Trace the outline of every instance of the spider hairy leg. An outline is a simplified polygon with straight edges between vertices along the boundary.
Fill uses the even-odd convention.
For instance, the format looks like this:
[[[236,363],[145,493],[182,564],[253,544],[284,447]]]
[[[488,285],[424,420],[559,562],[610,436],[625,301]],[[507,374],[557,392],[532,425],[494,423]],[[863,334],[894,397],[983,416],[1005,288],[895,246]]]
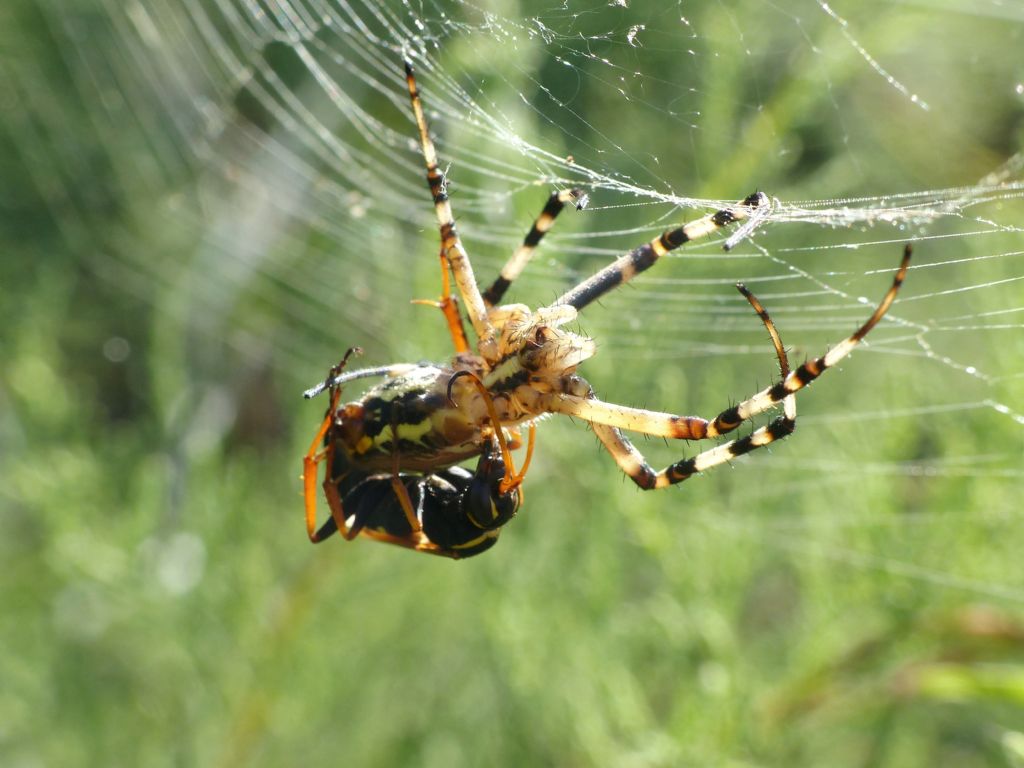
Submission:
[[[588,385],[579,380],[574,392],[554,397],[549,403],[550,410],[580,417],[590,422],[599,438],[623,470],[643,489],[659,488],[684,481],[693,475],[724,463],[730,459],[782,439],[794,430],[796,415],[795,394],[849,354],[885,314],[893,302],[906,275],[912,251],[908,243],[891,286],[871,316],[854,333],[823,356],[807,362],[784,376],[781,382],[724,411],[711,422],[697,417],[684,417],[619,406],[594,399]],[[784,414],[766,426],[754,431],[750,436],[723,444],[671,465],[656,474],[618,429],[627,429],[651,435],[687,439],[714,437],[736,429],[741,424],[774,407],[783,402]],[[755,298],[751,303],[769,329],[783,371],[788,370],[788,360],[772,323]],[[750,299],[749,292],[741,290]]]
[[[488,319],[486,306],[479,290],[468,255],[456,230],[453,214],[447,192],[445,175],[438,167],[436,150],[430,136],[412,64],[406,59],[405,64],[406,80],[412,108],[420,139],[421,148],[427,171],[427,181],[433,199],[436,217],[439,225],[443,252],[449,263],[468,315],[477,337],[478,350],[485,359],[494,360],[496,356],[494,330]]]
[[[579,188],[553,192],[521,244],[502,268],[498,277],[483,294],[484,303],[490,307],[497,306],[512,283],[522,272],[532,257],[540,242],[553,225],[556,218],[568,203],[575,203],[577,210],[582,210],[587,202],[587,197]]]
[[[822,356],[808,361],[790,373],[776,386],[766,389],[718,416],[723,426],[741,423],[769,409],[787,396],[797,392],[811,383],[853,351],[888,311],[904,281],[912,255],[912,245],[906,244],[902,259],[889,289],[870,317],[852,334]],[[709,436],[720,434],[709,430]]]
[[[758,314],[768,332],[774,347],[779,364],[781,377],[784,380],[790,371],[788,356],[774,323],[760,301],[741,283],[737,283],[737,288]],[[791,394],[783,399],[784,418],[791,422],[790,432],[794,431],[797,414],[795,394]]]
[[[604,425],[592,424],[595,433],[623,471],[642,489],[647,490],[666,487],[682,480],[673,480],[670,466],[656,473],[643,456],[618,429]],[[788,395],[784,401],[784,414],[770,424],[757,430],[750,437],[701,453],[701,471],[725,462],[733,457],[786,437],[794,431],[797,417],[795,395]],[[783,379],[790,371],[788,357],[774,323],[758,299],[743,284],[737,284],[737,288],[758,314],[768,332],[774,347]]]
[[[579,310],[652,266],[664,255],[688,242],[705,237],[728,225],[747,219],[754,213],[771,205],[767,196],[760,192],[756,192],[734,205],[673,229],[667,230],[657,238],[625,254],[557,299],[554,305],[570,305]]]

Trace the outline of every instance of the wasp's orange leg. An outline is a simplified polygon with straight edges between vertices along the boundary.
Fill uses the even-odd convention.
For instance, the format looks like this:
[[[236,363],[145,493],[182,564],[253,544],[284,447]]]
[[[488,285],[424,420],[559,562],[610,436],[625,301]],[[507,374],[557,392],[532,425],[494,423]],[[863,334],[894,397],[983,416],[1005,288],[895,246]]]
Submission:
[[[340,396],[340,389],[334,389],[331,395],[331,401],[326,415],[303,461],[303,477],[306,525],[310,542],[318,543],[329,537],[330,533],[321,534],[316,527],[316,502],[318,471],[319,463],[326,461],[327,466],[326,475],[322,485],[326,496],[332,517],[339,532],[349,541],[354,536],[347,527],[341,499],[338,493],[335,479],[331,477],[331,469],[333,465],[334,443],[328,440],[328,445],[323,450],[319,450],[329,432]]]
[[[526,454],[520,472],[509,480],[503,482],[499,489],[503,494],[516,488],[520,488],[520,503],[522,503],[523,492],[520,486],[523,482],[532,460],[535,445],[536,429],[535,423],[529,423],[529,430]]]
[[[306,526],[308,535],[311,542],[316,543],[323,540],[317,533],[316,526],[316,504],[318,469],[319,464],[327,458],[329,467],[333,456],[333,446],[320,450],[321,446],[334,418],[334,405],[336,398],[332,396],[332,405],[329,409],[308,451],[303,460],[303,478]],[[332,515],[334,514],[333,503],[331,503]],[[343,524],[344,516],[340,515]],[[336,515],[335,523],[339,522]],[[345,530],[340,525],[339,530]],[[330,504],[330,495],[328,499]]]
[[[517,474],[514,468],[513,457],[490,393],[480,378],[470,370],[462,370],[455,373],[448,382],[448,397],[451,401],[452,386],[457,379],[466,376],[478,390],[485,403],[494,433],[498,441],[505,467],[505,476],[500,485],[500,493],[505,494],[519,487],[525,479],[525,475],[531,461],[535,442],[535,426],[532,422],[529,426],[529,433],[527,453],[522,471]]]
[[[414,299],[412,303],[436,307],[441,310],[445,317],[452,340],[457,354],[468,352],[470,348],[460,312],[457,298],[451,294],[450,263],[443,248],[440,253],[440,258],[442,274],[442,295],[440,300],[436,301],[428,299]]]
[[[444,550],[432,542],[421,532],[414,532],[404,536],[399,536],[378,530],[364,528],[360,533],[365,537],[381,542],[391,544],[415,551],[456,559],[460,559],[462,555],[456,550]]]
[[[330,474],[333,465],[334,445],[329,436],[329,432],[340,400],[341,388],[329,384],[343,369],[351,356],[361,354],[363,349],[351,346],[346,352],[341,361],[329,371],[328,376],[323,385],[330,390],[330,401],[324,418],[303,460],[303,478],[305,513],[307,532],[310,542],[317,543],[330,536],[330,531],[321,535],[316,528],[316,490],[319,464],[326,460],[328,468],[323,486],[335,524],[345,538],[351,538],[345,520],[341,500]],[[327,446],[320,451],[326,439]]]
[[[422,528],[408,492],[400,477],[400,456],[398,450],[398,429],[393,424],[392,431],[394,446],[392,458],[392,469],[391,484],[398,499],[414,537],[418,534],[422,537]]]

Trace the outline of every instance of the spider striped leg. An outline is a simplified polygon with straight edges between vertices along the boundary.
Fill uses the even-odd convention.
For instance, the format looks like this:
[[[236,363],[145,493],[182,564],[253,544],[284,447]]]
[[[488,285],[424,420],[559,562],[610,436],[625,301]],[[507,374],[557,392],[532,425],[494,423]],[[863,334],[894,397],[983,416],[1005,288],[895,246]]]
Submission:
[[[643,456],[617,428],[596,424],[592,425],[594,432],[622,470],[643,490],[663,488],[685,481],[695,474],[706,471],[729,461],[734,458],[784,438],[791,434],[795,426],[795,417],[781,416],[746,437],[726,443],[669,466],[656,473]]]
[[[478,350],[485,359],[493,362],[497,355],[493,328],[488,319],[486,306],[478,288],[471,264],[456,229],[453,215],[446,189],[445,174],[438,168],[436,151],[430,136],[411,61],[405,60],[406,80],[426,166],[428,183],[433,199],[436,216],[439,225],[443,252],[449,263],[468,315],[478,340]]]
[[[869,319],[850,336],[823,356],[807,362],[785,375],[781,382],[722,412],[710,422],[700,417],[677,416],[616,405],[588,397],[584,389],[590,389],[580,378],[571,393],[552,396],[546,404],[549,410],[579,417],[591,423],[596,433],[623,469],[641,488],[662,487],[683,481],[692,475],[723,463],[734,457],[768,444],[792,432],[796,413],[793,396],[848,355],[879,321],[890,307],[905,277],[911,256],[909,243],[891,286]],[[678,462],[655,474],[646,463],[641,455],[617,430],[624,429],[651,435],[691,440],[715,437],[733,431],[743,423],[772,408],[780,402],[784,403],[784,415],[744,438],[732,441]],[[780,356],[780,366],[787,368],[784,352]],[[777,353],[782,345],[776,341]]]
[[[577,210],[582,210],[587,201],[586,195],[579,189],[552,192],[542,211],[521,244],[502,268],[498,277],[483,294],[484,303],[490,307],[498,304],[511,284],[524,270],[541,240],[553,225],[555,219],[568,203],[575,203]]]
[[[756,297],[741,283],[737,283],[737,288],[751,305],[762,321],[772,341],[780,367],[780,374],[784,381],[790,372],[788,357],[777,330],[767,311]],[[791,394],[783,399],[784,418],[793,424],[789,432],[794,430],[797,416],[795,394]]]
[[[784,415],[765,427],[761,428],[747,438],[737,440],[702,453],[692,459],[696,467],[691,474],[675,476],[670,472],[671,466],[655,473],[643,456],[617,428],[604,425],[592,424],[595,433],[623,471],[642,489],[647,490],[664,487],[685,480],[695,472],[707,470],[732,458],[788,436],[795,430],[797,414],[795,395],[790,394],[783,399]],[[772,320],[757,298],[741,284],[737,284],[738,289],[759,315],[769,334],[775,349],[783,380],[790,371],[787,354]]]
[[[752,214],[771,205],[767,196],[760,192],[755,192],[736,204],[676,228],[668,230],[650,242],[634,249],[567,292],[555,301],[555,305],[569,304],[579,310],[618,286],[629,281],[638,274],[650,268],[661,257],[688,242],[710,235],[716,231],[733,223],[748,219]]]

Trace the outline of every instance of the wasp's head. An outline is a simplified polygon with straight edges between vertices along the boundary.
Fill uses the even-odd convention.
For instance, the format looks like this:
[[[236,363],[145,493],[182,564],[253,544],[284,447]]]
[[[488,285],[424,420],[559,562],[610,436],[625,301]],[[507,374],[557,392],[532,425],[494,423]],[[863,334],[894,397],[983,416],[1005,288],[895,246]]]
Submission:
[[[367,434],[368,418],[367,410],[361,402],[352,402],[344,405],[336,411],[333,429],[333,436],[343,444],[349,454],[358,454],[365,453],[373,444],[373,437]],[[371,417],[369,426],[373,426],[373,421]]]

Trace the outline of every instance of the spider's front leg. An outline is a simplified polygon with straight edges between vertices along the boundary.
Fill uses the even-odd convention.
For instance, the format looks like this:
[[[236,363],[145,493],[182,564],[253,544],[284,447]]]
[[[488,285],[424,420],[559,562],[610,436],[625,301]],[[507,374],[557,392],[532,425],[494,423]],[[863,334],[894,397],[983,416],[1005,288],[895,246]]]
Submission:
[[[477,338],[478,350],[485,359],[492,361],[497,359],[494,330],[488,319],[487,309],[476,281],[470,261],[457,230],[448,196],[445,175],[438,166],[436,149],[430,136],[412,64],[406,59],[405,72],[407,85],[427,172],[426,176],[434,204],[436,218],[440,229],[442,254],[449,264]]]
[[[784,414],[770,424],[761,428],[748,437],[702,453],[693,459],[678,463],[659,472],[654,471],[640,453],[618,428],[591,421],[594,432],[624,472],[641,488],[647,490],[664,487],[684,480],[696,473],[725,462],[732,458],[787,436],[795,430],[797,414],[795,395],[789,394],[783,400]],[[776,352],[783,380],[790,372],[787,354],[772,320],[758,299],[743,284],[737,284],[737,288],[755,310],[767,329]],[[691,417],[681,420],[677,417],[667,416],[670,423],[696,437],[714,430],[729,431],[735,426],[728,426],[720,416],[712,423],[698,417]],[[579,379],[578,390],[585,388],[584,396],[594,403],[593,390]],[[679,472],[679,467],[687,462],[691,464],[687,473]]]
[[[550,395],[545,405],[547,410],[579,417],[591,423],[595,432],[625,473],[643,489],[660,488],[684,481],[693,475],[724,463],[735,457],[769,444],[790,434],[795,426],[796,411],[794,395],[848,355],[878,322],[890,307],[905,277],[911,256],[911,246],[907,245],[900,265],[891,286],[869,319],[850,336],[821,357],[809,361],[787,374],[788,361],[767,314],[754,298],[745,293],[771,332],[784,376],[781,382],[724,411],[710,421],[697,416],[679,416],[616,405],[595,399],[589,385],[577,378],[571,392]],[[746,437],[720,445],[655,472],[647,463],[642,455],[618,430],[623,429],[656,436],[693,440],[715,437],[731,432],[743,423],[772,408],[782,402],[785,414]]]
[[[581,189],[574,189],[552,192],[545,205],[521,244],[501,269],[498,277],[482,295],[485,303],[488,307],[497,306],[512,283],[522,272],[527,265],[541,241],[554,224],[555,220],[567,204],[574,203],[577,210],[582,210],[587,205],[588,197]]]
[[[771,202],[763,192],[755,192],[736,204],[664,232],[659,237],[630,251],[556,299],[553,305],[570,305],[580,310],[654,265],[661,257],[689,242],[706,237],[731,224],[746,221],[754,226],[770,212]],[[724,245],[727,251],[734,245],[735,236]],[[743,229],[738,235],[749,236],[750,230]]]

